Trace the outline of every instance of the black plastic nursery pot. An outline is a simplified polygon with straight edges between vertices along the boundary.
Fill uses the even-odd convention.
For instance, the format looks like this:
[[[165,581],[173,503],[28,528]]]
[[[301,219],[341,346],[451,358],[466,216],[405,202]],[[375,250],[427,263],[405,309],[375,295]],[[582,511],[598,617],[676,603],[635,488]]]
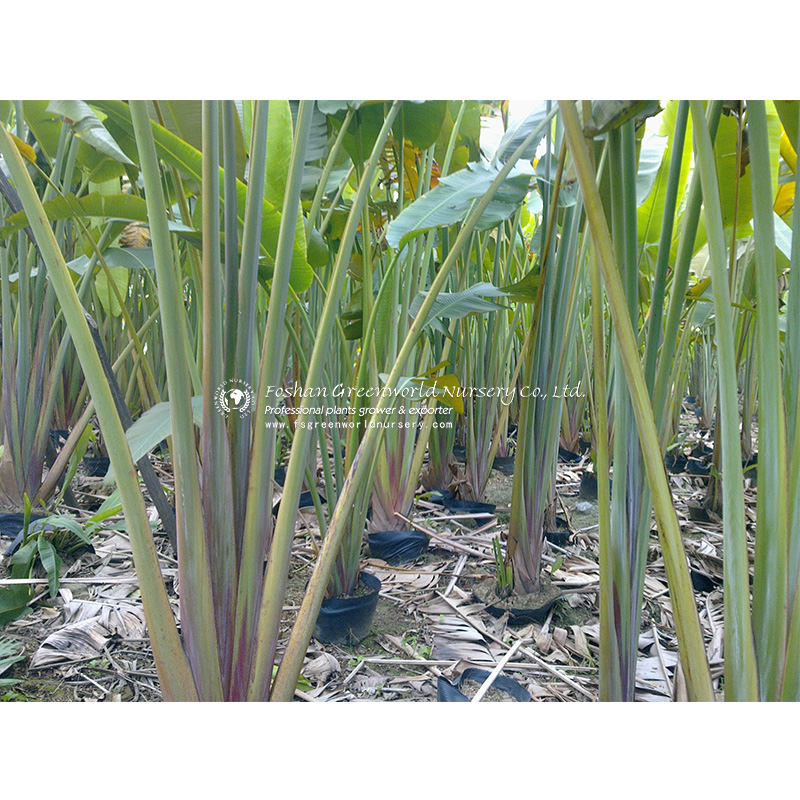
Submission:
[[[314,508],[313,495],[309,490],[301,493],[298,503],[298,509]],[[278,500],[273,507],[273,515],[277,516],[279,512],[281,500]],[[319,498],[321,504],[326,504],[326,498],[322,494],[318,492]]]
[[[354,646],[368,636],[377,605],[381,583],[379,579],[363,570],[359,575],[360,585],[368,590],[365,594],[353,597],[330,598],[323,601],[316,623],[313,636],[320,642],[347,646]]]
[[[442,504],[449,512],[457,514],[478,514],[493,515],[496,509],[496,505],[492,504],[466,500],[463,500],[453,497],[449,491],[437,491],[431,493],[430,500],[432,502]]]
[[[515,464],[515,458],[514,454],[509,456],[496,456],[493,462],[492,469],[508,477],[513,476]]]
[[[668,452],[665,457],[665,464],[667,471],[671,474],[680,474],[686,471],[688,459],[681,451],[677,450],[672,452]]]
[[[22,542],[23,538],[24,520],[24,513],[10,512],[8,513],[0,513],[0,535],[13,540],[3,555],[8,556],[12,555]],[[43,518],[43,516],[35,513],[31,513],[29,520],[30,529],[35,529],[35,523]]]
[[[481,685],[490,675],[489,671],[477,668],[466,668],[453,684],[442,677],[438,678],[437,702],[470,702],[470,699],[459,690],[465,682],[472,681]],[[503,675],[498,675],[492,683],[492,687],[511,696],[516,702],[531,702],[530,694],[523,686],[513,679]]]
[[[428,538],[425,533],[414,530],[405,530],[403,531],[385,531],[370,533],[368,537],[369,552],[372,557],[381,559],[391,566],[410,563],[419,558],[428,547]]]
[[[107,457],[101,457],[85,456],[82,463],[86,471],[87,476],[92,477],[102,477],[106,475],[110,466],[110,459]]]
[[[577,463],[581,461],[582,455],[567,449],[559,445],[558,454],[559,461],[566,463]]]
[[[559,547],[563,547],[567,545],[572,532],[567,521],[563,518],[557,515],[556,520],[556,531],[551,531],[545,530],[543,533],[545,539]]]
[[[561,589],[551,583],[549,579],[543,575],[540,579],[540,588],[538,592],[530,594],[502,596],[498,595],[496,578],[494,576],[474,581],[472,589],[476,599],[485,605],[487,612],[493,616],[500,617],[507,613],[512,624],[525,624],[533,622],[541,623],[545,621],[551,608],[563,595]]]

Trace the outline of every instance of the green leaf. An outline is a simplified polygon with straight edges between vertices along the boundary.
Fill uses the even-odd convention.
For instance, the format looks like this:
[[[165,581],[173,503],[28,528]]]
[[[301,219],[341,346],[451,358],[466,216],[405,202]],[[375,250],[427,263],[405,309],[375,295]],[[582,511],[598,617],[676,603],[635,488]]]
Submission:
[[[470,314],[496,311],[506,307],[485,299],[486,297],[501,298],[507,298],[506,292],[487,282],[480,282],[461,292],[452,293],[442,292],[438,295],[431,308],[430,313],[425,323],[426,326],[441,318],[452,319],[462,318]],[[427,293],[421,292],[413,300],[409,309],[410,316],[415,317],[424,301]]]
[[[527,273],[521,280],[511,285],[502,288],[502,290],[507,296],[509,300],[520,302],[535,302],[538,295],[539,279],[539,272],[538,268],[534,268]]]
[[[282,212],[293,146],[293,126],[291,110],[288,101],[269,101],[268,130],[264,192],[265,199]],[[295,236],[295,244],[299,244],[307,255],[304,221],[301,208],[298,206]]]
[[[495,157],[498,161],[503,162],[511,156],[519,145],[541,124],[547,115],[548,111],[547,103],[545,102],[536,107],[524,120],[517,124],[512,124],[506,132],[498,145]],[[543,129],[542,134],[531,142],[520,157],[521,161],[532,161],[536,156],[538,147],[547,130]]]
[[[202,164],[201,152],[151,119],[153,135],[158,155],[168,164],[177,169],[197,184],[201,184]],[[281,217],[277,208],[265,199],[263,203],[261,239],[261,247],[267,258],[263,269],[259,267],[259,275],[262,281],[271,280],[281,221]],[[304,291],[311,284],[313,273],[306,259],[303,226],[298,226],[294,244],[290,282],[295,291]],[[122,129],[133,137],[133,128],[127,103],[120,101],[96,101],[92,104],[104,112]],[[247,185],[237,179],[237,213],[240,225],[243,225],[247,194]],[[220,167],[221,179],[224,171]]]
[[[8,638],[4,637],[0,637],[0,676],[11,666],[24,658],[24,647]]]
[[[91,516],[87,522],[87,526],[91,526],[93,530],[108,518],[120,515],[122,511],[121,501],[119,495],[118,490],[115,490],[103,503],[96,513]]]
[[[480,106],[477,101],[467,101],[457,137],[453,154],[447,174],[451,174],[464,168],[468,162],[476,162],[480,160],[480,137],[481,127]],[[436,143],[436,158],[442,164],[449,142],[455,122],[461,106],[461,101],[450,101],[447,105],[446,115]]]
[[[447,108],[447,101],[441,100],[434,101],[414,102],[408,101],[404,102],[397,120],[392,128],[398,136],[401,128],[400,121],[401,119],[404,138],[420,150],[425,150],[436,142],[443,125]]]
[[[350,108],[356,109],[343,141],[343,147],[354,163],[363,163],[368,157],[376,141],[382,127],[384,118],[384,103],[379,101],[318,101],[317,106],[329,119],[337,129],[341,126]]]
[[[307,258],[310,265],[317,268],[324,266],[328,263],[329,254],[329,250],[324,238],[317,229],[312,227],[307,245]]]
[[[103,257],[108,267],[113,268],[136,269],[144,269],[155,270],[155,265],[152,247],[130,248],[122,248],[110,247],[103,252]],[[88,256],[83,255],[67,263],[67,267],[74,273],[81,275],[85,272],[90,261]]]
[[[142,414],[125,433],[130,448],[133,461],[137,462],[164,439],[172,434],[170,407],[169,402],[163,402],[153,406]],[[192,409],[194,422],[199,428],[202,424],[203,402],[203,396],[192,397]],[[103,480],[104,485],[110,485],[115,482],[113,468],[111,466]]]
[[[157,102],[162,115],[166,129],[198,150],[202,150],[202,100],[163,100]],[[244,179],[247,154],[240,119],[234,126],[234,143],[237,177]],[[149,117],[154,120],[159,120],[153,101],[148,101]],[[222,140],[222,135],[220,131],[220,144]]]
[[[264,196],[266,200],[278,209],[282,210],[292,149],[293,137],[293,129],[291,112],[288,101],[269,101],[269,108],[267,134],[267,145]]]
[[[61,559],[52,544],[43,536],[39,536],[37,540],[38,542],[38,552],[43,565],[48,576],[48,580],[50,599],[55,598],[58,592],[59,581],[58,581],[61,564]]]
[[[75,518],[64,515],[52,515],[44,520],[46,524],[54,529],[66,530],[73,534],[85,544],[91,544],[91,540],[82,526]]]
[[[748,163],[744,168],[743,174],[738,174],[737,148],[738,138],[738,124],[735,116],[727,116],[723,114],[720,118],[718,130],[714,142],[714,150],[724,228],[731,228],[735,219],[737,223],[736,238],[744,238],[752,234],[751,220],[753,216],[751,181],[751,171]],[[780,134],[781,125],[774,104],[770,102],[767,105],[767,120],[770,160],[770,171],[774,186],[777,186]],[[701,215],[695,245],[695,253],[707,242],[705,215]]]
[[[660,105],[658,101],[637,100],[606,100],[593,102],[591,118],[584,127],[584,134],[589,137],[596,137],[610,130],[617,129],[629,120],[634,118],[641,120],[647,117],[656,115],[660,110]]]
[[[776,245],[778,249],[787,259],[791,259],[792,235],[792,230],[781,217],[773,212],[774,218],[775,233]]]
[[[118,219],[144,222],[148,222],[145,199],[127,194],[103,195],[96,192],[78,198],[73,193],[55,198],[42,205],[50,222],[65,219],[86,219],[90,217],[101,217],[107,219]],[[5,225],[0,231],[0,238],[5,238],[29,225],[27,215],[23,210],[6,218]]]
[[[17,549],[7,562],[12,569],[12,577],[17,578],[21,578],[28,577],[36,554],[36,536],[28,541]]]
[[[121,163],[129,164],[133,163],[120,148],[114,139],[86,102],[75,100],[56,100],[49,103],[47,110],[60,115],[72,121],[72,128],[76,136],[97,151]]]
[[[678,108],[678,101],[669,101],[661,116],[660,136],[667,135],[667,146],[655,179],[654,187],[640,204],[637,213],[637,229],[640,244],[651,244],[659,241],[667,188],[669,167],[674,141],[675,120]],[[691,159],[691,119],[687,121],[686,142],[682,154],[679,184],[679,196],[683,195],[688,177]]]
[[[63,125],[61,117],[56,113],[48,110],[48,100],[25,100],[23,104],[23,113],[27,124],[46,157],[51,160],[55,159]]]
[[[111,281],[115,283],[121,297],[125,298],[128,289],[129,273],[126,268],[114,267],[108,269],[108,274],[103,270],[99,271],[95,278],[95,288],[101,304],[106,313],[116,317],[122,315],[122,309],[116,295],[111,286]]]
[[[27,613],[27,605],[32,597],[31,587],[24,585],[12,585],[8,586],[0,587],[0,625],[5,625]]]
[[[795,100],[791,101],[781,101],[775,100],[774,104],[792,147],[796,146],[798,134],[798,106],[800,106],[800,101]]]
[[[645,139],[641,148],[639,159],[636,182],[636,202],[638,207],[646,200],[653,188],[658,173],[664,158],[669,138],[663,136],[653,135]]]
[[[465,219],[475,201],[485,193],[500,171],[500,167],[484,163],[468,164],[466,168],[441,179],[438,185],[404,209],[398,217],[390,223],[386,235],[387,241],[392,247],[399,248],[415,235],[439,226],[450,226]],[[528,193],[530,176],[513,169],[478,222],[478,229],[489,228],[510,217]]]
[[[362,101],[349,101],[343,100],[339,101],[335,100],[317,100],[317,107],[324,115],[333,116],[340,112],[345,112],[350,108],[358,109]]]

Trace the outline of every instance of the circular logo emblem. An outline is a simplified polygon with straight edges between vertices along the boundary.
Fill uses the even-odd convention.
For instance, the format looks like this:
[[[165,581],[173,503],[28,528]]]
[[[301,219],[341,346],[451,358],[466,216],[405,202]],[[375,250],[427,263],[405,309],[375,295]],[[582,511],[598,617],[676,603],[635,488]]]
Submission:
[[[223,415],[234,413],[245,416],[253,411],[252,406],[254,395],[253,389],[246,381],[235,379],[223,382],[214,393],[215,408]]]

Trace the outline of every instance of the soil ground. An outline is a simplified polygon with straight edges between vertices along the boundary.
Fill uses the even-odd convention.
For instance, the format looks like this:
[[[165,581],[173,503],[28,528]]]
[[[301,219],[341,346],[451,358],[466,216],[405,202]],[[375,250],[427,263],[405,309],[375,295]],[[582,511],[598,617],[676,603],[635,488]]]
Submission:
[[[414,564],[395,567],[365,557],[361,566],[383,581],[371,635],[350,649],[311,641],[297,694],[300,702],[436,701],[438,677],[453,679],[469,666],[491,669],[516,645],[502,672],[522,684],[535,702],[588,702],[596,699],[599,638],[597,504],[579,496],[580,478],[588,463],[558,465],[559,514],[567,519],[571,532],[564,546],[545,544],[543,571],[564,593],[541,622],[514,625],[505,614],[495,618],[473,595],[472,582],[493,573],[492,540],[507,533],[512,478],[493,471],[484,499],[497,505],[496,517],[473,520],[449,514],[441,507],[418,499],[413,516],[416,525],[433,535],[427,552]],[[15,682],[0,686],[0,699],[14,701],[152,701],[160,699],[129,543],[123,530],[115,530],[110,526],[94,534],[94,550],[63,564],[61,587],[56,599],[47,600],[46,585],[37,585],[37,597],[28,614],[0,630],[1,635],[19,644],[25,656],[0,676]],[[723,690],[722,656],[721,527],[716,521],[696,522],[690,508],[702,501],[708,477],[681,474],[670,476],[691,570],[708,580],[695,594],[716,690]],[[658,538],[653,531],[649,544],[637,680],[637,700],[666,701],[681,697],[682,685],[671,606]],[[315,559],[312,541],[319,534],[299,523],[281,629],[283,642],[289,633]],[[171,602],[178,615],[177,565],[166,536],[156,531],[156,540]],[[80,476],[77,495],[95,505],[108,491],[99,480]],[[686,451],[700,435],[688,417],[685,421]],[[747,483],[748,517],[754,519],[755,492]],[[483,701],[509,701],[506,695],[491,689]],[[163,475],[169,475],[169,463],[155,459]],[[63,509],[87,519],[88,510]],[[0,580],[8,577],[7,565],[0,562]],[[1,539],[0,552],[4,552],[11,540]]]

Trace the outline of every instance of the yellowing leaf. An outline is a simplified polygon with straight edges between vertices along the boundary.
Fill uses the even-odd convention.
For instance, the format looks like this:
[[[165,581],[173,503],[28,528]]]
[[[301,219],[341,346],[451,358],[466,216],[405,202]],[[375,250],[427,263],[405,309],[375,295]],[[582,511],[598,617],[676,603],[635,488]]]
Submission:
[[[35,163],[36,159],[36,155],[34,149],[20,138],[9,132],[12,139],[18,150],[24,159],[31,163]]]
[[[793,208],[795,192],[795,184],[793,181],[779,186],[774,203],[774,211],[778,216],[783,217]]]
[[[688,294],[692,297],[696,298],[702,296],[703,294],[711,283],[711,278],[707,277],[699,281],[690,288],[689,287]]]
[[[434,373],[451,365],[451,362],[446,360],[439,363],[428,370],[422,375],[425,377],[431,377]]]
[[[404,192],[405,199],[416,199],[419,179],[418,166],[422,159],[422,151],[412,145],[409,141],[405,139],[403,152]],[[382,168],[389,181],[397,182],[397,141],[391,138],[385,146],[381,161]],[[423,187],[423,191],[437,186],[441,175],[438,163],[434,160],[432,168],[430,187]]]
[[[781,134],[780,143],[780,154],[781,156],[793,172],[796,171],[797,154],[784,129]]]
[[[438,401],[452,408],[459,414],[464,414],[464,407],[461,386],[457,376],[453,374],[445,374],[445,375],[433,378],[419,378],[413,379],[413,381],[427,387],[441,389],[442,393],[438,393],[434,396]]]

